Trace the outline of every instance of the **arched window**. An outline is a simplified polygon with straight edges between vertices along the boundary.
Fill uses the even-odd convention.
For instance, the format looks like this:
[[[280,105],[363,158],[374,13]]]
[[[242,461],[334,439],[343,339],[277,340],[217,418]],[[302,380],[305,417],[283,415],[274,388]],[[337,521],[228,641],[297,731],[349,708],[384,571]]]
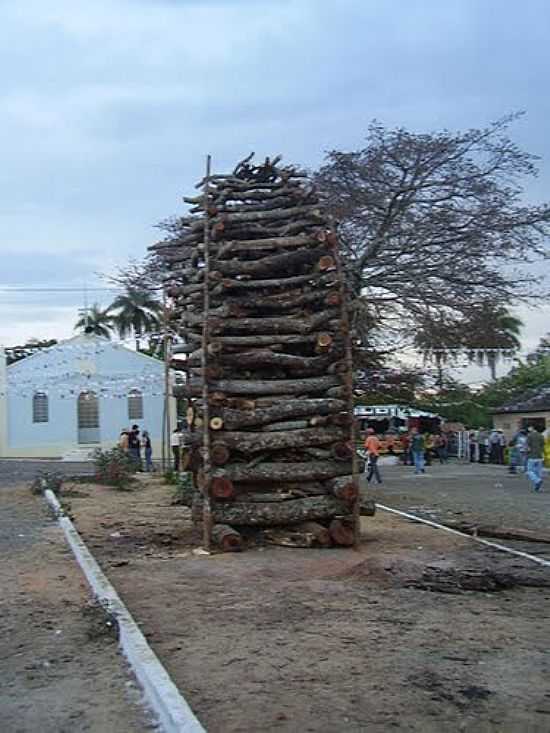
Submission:
[[[93,392],[87,391],[79,394],[77,402],[78,434],[79,443],[95,443],[99,442],[99,403],[97,395]]]
[[[33,423],[45,423],[49,421],[49,412],[48,395],[42,392],[38,392],[33,395],[32,409],[33,411]]]
[[[129,420],[138,420],[143,419],[143,398],[142,394],[139,390],[135,389],[131,390],[128,396],[128,416]]]

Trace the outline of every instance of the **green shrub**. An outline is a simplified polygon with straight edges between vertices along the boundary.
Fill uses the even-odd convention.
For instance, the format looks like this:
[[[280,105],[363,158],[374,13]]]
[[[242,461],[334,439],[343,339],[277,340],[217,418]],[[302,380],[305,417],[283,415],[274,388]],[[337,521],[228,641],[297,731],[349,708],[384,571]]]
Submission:
[[[164,480],[166,484],[172,485],[176,485],[178,482],[178,476],[174,471],[170,470],[167,470],[163,475]]]
[[[133,458],[119,447],[108,450],[96,449],[93,455],[93,459],[95,471],[95,480],[99,483],[114,487],[120,490],[130,490],[134,475],[138,469],[138,465]]]
[[[172,503],[175,504],[179,504],[191,507],[193,498],[194,490],[192,478],[192,473],[186,472],[179,475],[178,480],[177,480]]]

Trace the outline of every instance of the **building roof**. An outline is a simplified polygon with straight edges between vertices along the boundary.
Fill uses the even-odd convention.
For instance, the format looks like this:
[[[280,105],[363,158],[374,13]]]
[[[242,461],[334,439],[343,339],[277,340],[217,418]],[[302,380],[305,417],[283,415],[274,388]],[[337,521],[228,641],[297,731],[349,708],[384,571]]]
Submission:
[[[115,350],[119,350],[132,355],[138,359],[147,360],[158,369],[164,369],[164,363],[158,359],[126,347],[124,344],[118,343],[99,335],[80,333],[72,337],[60,341],[56,344],[39,350],[32,354],[11,364],[7,365],[7,369],[14,373],[21,367],[26,365],[31,361],[50,351],[53,353],[61,351],[65,347],[94,344],[106,348],[111,348]]]
[[[539,412],[550,411],[550,383],[524,393],[518,398],[493,409],[493,414],[508,413]]]

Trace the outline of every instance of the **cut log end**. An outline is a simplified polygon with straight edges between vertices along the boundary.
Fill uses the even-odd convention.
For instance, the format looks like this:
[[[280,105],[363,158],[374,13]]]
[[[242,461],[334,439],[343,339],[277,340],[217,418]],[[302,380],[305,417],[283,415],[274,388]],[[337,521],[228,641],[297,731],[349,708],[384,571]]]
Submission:
[[[220,548],[224,552],[237,552],[242,550],[242,537],[238,532],[229,525],[217,524],[212,529],[211,537],[214,544]]]
[[[342,546],[353,546],[354,542],[354,534],[353,525],[351,520],[336,518],[331,521],[329,527],[329,533],[332,540],[335,544]]]
[[[224,477],[214,477],[211,482],[210,491],[212,498],[219,500],[228,500],[233,499],[236,493],[233,483],[231,480]]]

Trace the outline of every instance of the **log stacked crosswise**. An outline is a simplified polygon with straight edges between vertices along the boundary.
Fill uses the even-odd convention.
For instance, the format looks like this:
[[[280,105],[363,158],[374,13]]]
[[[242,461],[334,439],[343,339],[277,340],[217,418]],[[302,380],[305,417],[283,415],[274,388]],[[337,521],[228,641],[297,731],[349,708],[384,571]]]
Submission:
[[[196,488],[192,515],[197,522],[203,522],[205,500],[209,503],[214,539],[222,538],[223,547],[240,546],[233,530],[246,526],[263,527],[322,524],[323,530],[312,534],[326,538],[327,529],[336,544],[353,544],[358,502],[358,484],[351,478],[353,445],[350,337],[337,239],[323,214],[314,188],[305,175],[291,167],[278,166],[279,158],[254,167],[249,156],[230,175],[210,175],[198,184],[204,193],[184,200],[193,207],[171,238],[152,247],[167,265],[166,291],[173,304],[173,326],[184,343],[186,381],[177,394],[189,399],[188,419],[193,445],[191,464]]]

